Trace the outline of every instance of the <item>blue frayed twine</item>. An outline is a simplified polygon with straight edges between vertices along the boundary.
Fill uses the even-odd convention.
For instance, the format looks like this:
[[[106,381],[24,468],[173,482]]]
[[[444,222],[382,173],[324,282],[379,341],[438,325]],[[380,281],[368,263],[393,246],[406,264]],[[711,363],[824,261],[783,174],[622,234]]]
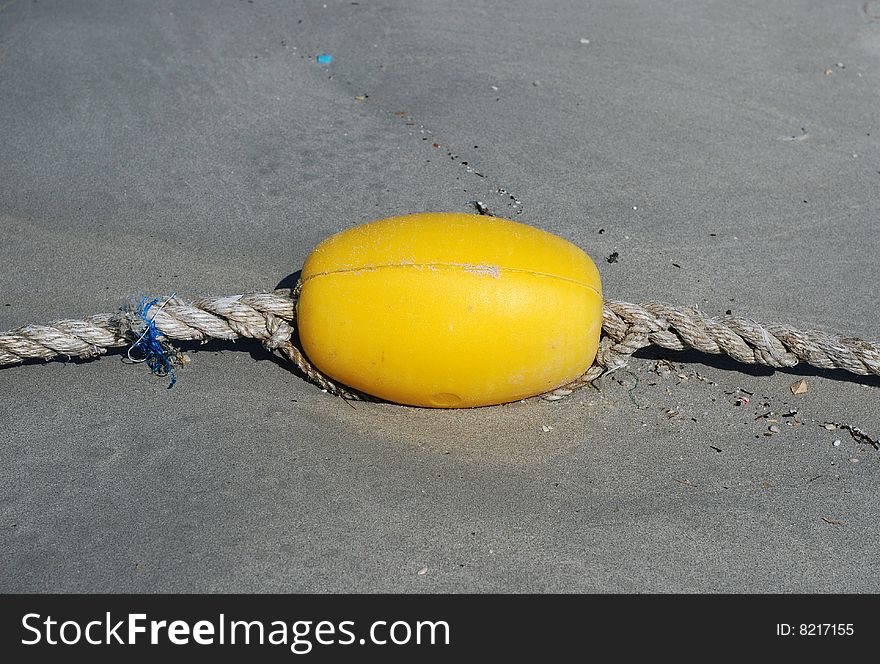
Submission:
[[[149,310],[159,302],[158,297],[149,301],[147,297],[142,297],[136,311],[136,315],[144,326],[144,330],[139,337],[128,350],[128,358],[133,362],[139,363],[146,362],[152,373],[161,377],[170,376],[171,380],[168,390],[176,384],[176,375],[173,368],[178,353],[168,341],[166,336],[161,333],[156,327],[154,318],[148,318]],[[132,357],[132,352],[135,348],[144,356],[139,359]],[[172,294],[159,308],[156,313],[162,309],[176,294]]]

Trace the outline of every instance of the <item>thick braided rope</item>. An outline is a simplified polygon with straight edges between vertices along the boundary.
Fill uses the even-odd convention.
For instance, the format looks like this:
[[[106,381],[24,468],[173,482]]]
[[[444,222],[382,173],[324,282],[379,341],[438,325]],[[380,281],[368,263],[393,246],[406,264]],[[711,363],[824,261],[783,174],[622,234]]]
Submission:
[[[353,399],[364,397],[335,383],[315,368],[292,342],[296,303],[290,290],[282,289],[273,292],[199,299],[189,304],[174,297],[150,316],[159,332],[171,340],[204,341],[211,339],[235,340],[242,337],[260,340],[267,350],[281,352],[312,382],[330,393]],[[27,359],[48,359],[61,355],[71,357],[92,358],[105,353],[107,348],[130,346],[137,336],[134,331],[139,318],[131,309],[113,314],[101,314],[81,320],[62,320],[43,325],[29,325],[0,334],[0,366],[20,362]]]
[[[562,398],[600,376],[626,366],[630,356],[638,350],[652,345],[676,351],[692,349],[711,354],[724,354],[741,363],[758,364],[780,368],[805,363],[822,369],[841,369],[860,375],[880,375],[880,344],[818,331],[801,331],[785,325],[767,324],[736,316],[710,317],[695,309],[648,301],[640,305],[606,299],[603,309],[602,337],[594,365],[582,376],[572,383],[552,392],[545,397],[549,400]]]
[[[711,354],[725,354],[739,362],[789,368],[803,362],[825,369],[842,369],[860,375],[880,375],[880,344],[816,331],[800,331],[784,325],[767,325],[736,316],[710,317],[694,309],[650,302],[638,305],[607,299],[603,309],[603,335],[594,365],[579,379],[547,395],[548,400],[560,399],[603,374],[625,367],[630,356],[641,348],[652,345],[672,350],[694,349]],[[370,398],[333,382],[314,367],[292,341],[300,285],[293,290],[200,299],[189,304],[174,297],[150,316],[161,333],[171,340],[206,341],[211,338],[234,340],[241,337],[257,339],[270,351],[278,351],[287,358],[311,381],[330,393],[353,399]],[[38,358],[47,359],[60,355],[90,359],[106,352],[106,348],[131,346],[139,320],[135,312],[127,310],[113,314],[100,314],[80,320],[63,320],[43,325],[30,325],[0,334],[0,366]]]

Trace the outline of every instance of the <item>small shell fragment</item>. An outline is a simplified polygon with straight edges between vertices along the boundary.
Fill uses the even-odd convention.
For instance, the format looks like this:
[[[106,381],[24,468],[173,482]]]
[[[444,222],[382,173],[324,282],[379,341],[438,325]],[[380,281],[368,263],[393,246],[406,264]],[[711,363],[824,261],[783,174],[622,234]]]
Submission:
[[[790,385],[790,389],[793,394],[798,395],[804,394],[808,392],[808,387],[806,379],[802,378]]]

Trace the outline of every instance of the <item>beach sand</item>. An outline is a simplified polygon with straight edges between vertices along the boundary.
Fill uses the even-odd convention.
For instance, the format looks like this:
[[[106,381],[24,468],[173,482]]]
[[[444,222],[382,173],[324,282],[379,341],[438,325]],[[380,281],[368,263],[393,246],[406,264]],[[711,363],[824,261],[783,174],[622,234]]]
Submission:
[[[137,295],[178,293],[182,298],[270,290],[297,271],[313,246],[328,235],[372,219],[424,210],[469,211],[477,199],[495,213],[560,235],[587,250],[599,265],[606,297],[636,302],[652,299],[877,340],[880,334],[876,221],[880,212],[880,3],[725,3],[423,2],[205,2],[0,2],[0,329],[115,310]],[[875,558],[880,529],[880,452],[823,422],[848,423],[880,437],[880,381],[807,368],[774,372],[696,353],[640,352],[629,367],[557,403],[535,400],[473,410],[439,411],[341,400],[320,392],[252,342],[197,347],[174,387],[114,354],[91,362],[32,363],[0,370],[0,592],[879,592]],[[810,391],[794,396],[788,386],[803,376]]]

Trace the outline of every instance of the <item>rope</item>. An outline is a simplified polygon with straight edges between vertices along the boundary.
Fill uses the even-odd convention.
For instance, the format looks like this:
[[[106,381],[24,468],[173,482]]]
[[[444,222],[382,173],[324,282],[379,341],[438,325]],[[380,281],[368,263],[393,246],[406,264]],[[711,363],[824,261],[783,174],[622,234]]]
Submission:
[[[842,369],[858,375],[880,375],[880,344],[818,331],[801,331],[785,325],[767,324],[736,316],[710,317],[695,309],[648,301],[640,305],[607,299],[604,303],[602,336],[594,365],[582,376],[572,383],[550,393],[544,397],[550,401],[562,398],[595,379],[626,366],[631,355],[640,349],[652,345],[675,351],[694,349],[705,353],[726,355],[743,364],[760,364],[776,368],[793,367],[802,363],[825,369]]]
[[[107,348],[132,346],[146,327],[155,329],[159,340],[206,341],[213,338],[233,341],[239,338],[258,339],[268,351],[275,351],[289,359],[306,378],[328,392],[348,399],[363,400],[372,398],[333,382],[313,366],[293,342],[299,285],[293,291],[285,289],[272,292],[200,299],[188,304],[173,296],[160,308],[130,307],[118,313],[91,316],[81,320],[62,320],[43,325],[29,325],[0,334],[0,366],[32,359],[48,359],[60,355],[90,359],[105,353]],[[841,369],[860,375],[880,375],[880,344],[816,331],[802,331],[783,325],[768,325],[736,316],[710,317],[695,309],[652,302],[637,305],[608,299],[604,304],[602,336],[594,365],[579,379],[544,396],[549,400],[561,399],[600,376],[625,367],[630,356],[639,349],[653,345],[672,350],[693,349],[710,354],[726,354],[738,362],[782,368],[804,363],[823,369]]]

